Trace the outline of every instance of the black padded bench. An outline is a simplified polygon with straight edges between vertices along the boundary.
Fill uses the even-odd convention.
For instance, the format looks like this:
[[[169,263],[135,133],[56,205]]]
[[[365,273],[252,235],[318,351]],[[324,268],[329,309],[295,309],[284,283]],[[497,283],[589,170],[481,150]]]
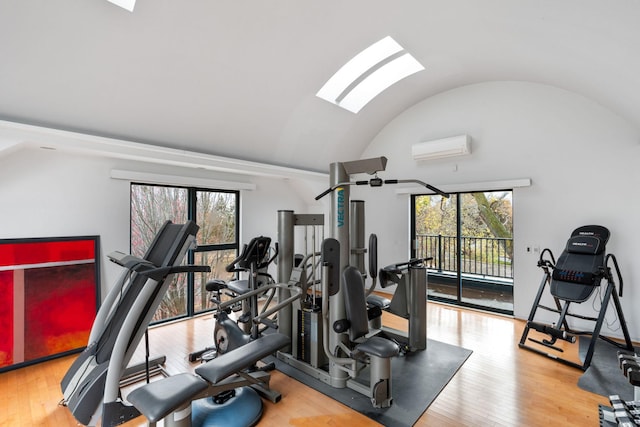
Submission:
[[[195,375],[187,373],[181,373],[181,374],[170,376],[161,380],[150,383],[131,392],[126,399],[132,404],[147,418],[150,423],[156,423],[184,405],[210,386],[206,381]]]
[[[192,400],[203,394],[206,390],[234,374],[252,366],[258,361],[265,357],[290,344],[290,338],[282,333],[265,334],[257,339],[227,353],[221,355],[195,369],[197,375],[184,373],[168,377],[143,386],[133,391],[128,395],[127,400],[133,405],[153,424],[166,417],[177,410],[189,405]],[[214,389],[209,395],[216,394]]]
[[[288,336],[280,333],[264,334],[257,339],[250,342],[227,353],[221,355],[195,369],[197,374],[211,383],[215,384],[233,374],[251,366],[261,359],[290,344],[290,340]]]

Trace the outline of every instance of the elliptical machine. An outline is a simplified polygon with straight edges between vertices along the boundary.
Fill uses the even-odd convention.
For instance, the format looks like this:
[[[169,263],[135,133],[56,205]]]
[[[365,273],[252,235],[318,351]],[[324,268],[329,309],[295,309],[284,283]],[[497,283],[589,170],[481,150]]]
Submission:
[[[226,266],[225,271],[232,273],[249,272],[249,279],[242,279],[226,282],[220,279],[210,280],[205,286],[206,290],[214,294],[211,300],[217,307],[214,317],[216,319],[213,336],[214,346],[189,354],[189,360],[193,362],[199,359],[205,362],[239,347],[257,338],[262,331],[270,327],[276,329],[277,325],[265,315],[261,317],[267,310],[275,294],[275,288],[266,289],[270,285],[275,283],[272,277],[266,272],[268,267],[278,255],[277,244],[272,256],[268,257],[271,242],[271,238],[263,236],[257,236],[245,245],[239,256]],[[260,288],[266,288],[265,292],[268,296],[261,314],[258,309],[258,299],[263,293]],[[236,320],[230,317],[231,311],[242,311]],[[222,302],[222,294],[232,296],[231,300]]]

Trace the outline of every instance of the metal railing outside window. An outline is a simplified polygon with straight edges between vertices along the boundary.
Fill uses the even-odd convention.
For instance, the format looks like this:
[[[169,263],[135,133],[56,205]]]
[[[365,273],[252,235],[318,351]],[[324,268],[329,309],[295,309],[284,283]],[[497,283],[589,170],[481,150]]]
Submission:
[[[471,274],[480,276],[513,280],[513,266],[512,257],[513,239],[509,238],[461,237],[461,274]],[[416,251],[417,257],[434,257],[427,265],[427,267],[438,272],[456,272],[458,263],[457,256],[458,252],[456,236],[416,234]]]

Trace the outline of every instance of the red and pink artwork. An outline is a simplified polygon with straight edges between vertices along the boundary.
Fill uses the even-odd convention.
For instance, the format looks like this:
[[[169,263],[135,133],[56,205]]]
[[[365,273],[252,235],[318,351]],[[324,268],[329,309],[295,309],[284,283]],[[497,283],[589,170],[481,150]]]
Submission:
[[[86,345],[99,302],[98,259],[98,236],[76,238],[0,240],[0,372],[80,350]]]

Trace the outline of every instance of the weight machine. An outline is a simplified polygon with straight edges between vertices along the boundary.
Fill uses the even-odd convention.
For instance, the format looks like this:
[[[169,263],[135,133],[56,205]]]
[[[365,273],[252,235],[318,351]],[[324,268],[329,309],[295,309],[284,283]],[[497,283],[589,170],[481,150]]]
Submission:
[[[295,343],[299,335],[309,331],[301,331],[295,315],[278,317],[279,331],[292,336],[292,349],[278,351],[278,359],[336,388],[348,387],[370,397],[374,407],[388,407],[392,404],[390,359],[398,354],[399,350],[396,342],[388,339],[371,330],[369,321],[381,315],[380,309],[367,309],[365,298],[364,269],[364,244],[360,242],[364,230],[363,201],[354,201],[356,206],[352,223],[350,219],[350,185],[367,185],[379,187],[385,184],[417,183],[448,198],[446,193],[419,180],[382,180],[376,176],[368,181],[349,181],[352,175],[366,173],[373,175],[385,170],[387,161],[385,157],[330,164],[330,187],[315,199],[331,194],[331,238],[324,240],[322,248],[322,281],[321,304],[314,313],[311,351],[315,362],[301,359]],[[292,211],[279,211],[278,216],[278,238],[280,249],[278,264],[278,282],[286,282],[297,278],[292,277],[293,265],[293,230],[295,225],[304,225],[304,217],[297,217]],[[362,361],[370,363],[370,377],[368,386],[356,381],[357,373],[363,368]],[[426,348],[426,315],[423,324],[413,330],[425,335],[423,344],[414,344],[415,349]],[[423,294],[426,299],[426,268],[412,265],[422,274]],[[328,361],[328,368],[322,365],[325,357]],[[377,266],[371,274],[375,281]],[[420,282],[420,274],[416,273],[415,280]]]
[[[379,329],[388,337],[399,343],[403,352],[425,350],[427,341],[426,336],[426,327],[427,275],[424,261],[430,259],[415,259],[386,266],[378,271],[377,262],[377,238],[376,234],[370,234],[368,249],[368,266],[371,283],[367,292],[367,303],[393,314],[407,319],[408,327],[407,332],[382,325],[381,316],[370,320],[371,329]],[[359,269],[364,278],[368,277],[365,268],[364,256],[367,250],[364,246],[365,212],[365,202],[361,200],[351,200],[350,205],[350,238],[351,248],[350,263]],[[373,293],[377,284],[384,288],[397,285],[391,300]]]
[[[290,306],[288,313],[281,312],[278,322],[279,331],[292,337],[291,347],[288,349],[295,358],[309,364],[314,368],[319,368],[327,363],[327,359],[322,348],[322,329],[320,281],[320,270],[319,266],[321,251],[320,245],[324,239],[324,216],[320,214],[296,214],[290,210],[280,210],[278,214],[278,241],[279,251],[277,276],[279,282],[301,287],[302,297]],[[294,254],[294,249],[296,237],[295,232],[296,227],[303,230],[304,244],[304,255]],[[288,297],[284,292],[279,295],[279,299]]]

